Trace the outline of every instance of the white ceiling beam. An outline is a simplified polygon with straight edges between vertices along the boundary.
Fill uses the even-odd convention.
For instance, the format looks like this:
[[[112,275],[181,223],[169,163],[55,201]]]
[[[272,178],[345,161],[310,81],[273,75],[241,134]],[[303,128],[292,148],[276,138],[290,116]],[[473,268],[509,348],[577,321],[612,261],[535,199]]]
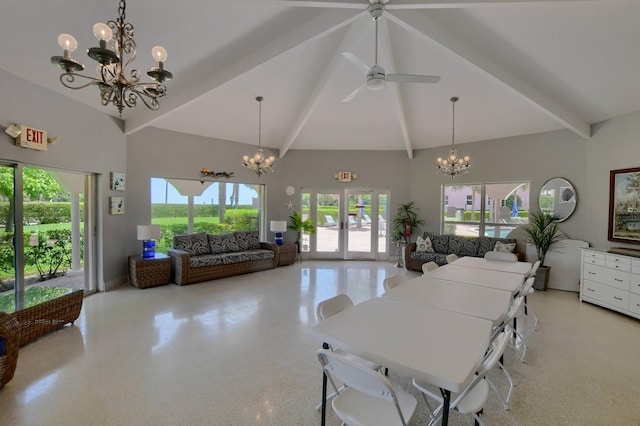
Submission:
[[[327,10],[307,20],[297,20],[287,27],[278,26],[279,34],[258,44],[252,43],[244,43],[242,47],[227,50],[225,55],[219,60],[217,69],[207,69],[201,66],[196,72],[202,74],[206,72],[205,76],[186,75],[176,76],[176,80],[182,79],[182,84],[175,86],[186,86],[177,88],[172,95],[171,81],[168,85],[168,96],[163,98],[160,110],[152,111],[139,108],[137,113],[125,121],[125,134],[129,135],[150,125],[175,109],[185,107],[197,100],[200,96],[282,54],[303,44],[311,42],[351,23],[361,14],[357,12],[347,14],[342,10]]]
[[[465,1],[455,0],[381,0],[380,2],[385,4],[385,8],[390,10],[413,9],[443,9],[491,7],[500,7],[516,5],[526,5],[533,4],[537,5],[584,2],[602,1],[604,0],[489,0],[469,0]],[[329,8],[356,9],[365,9],[366,3],[362,2],[355,2],[352,0],[276,0],[285,5],[296,7]],[[370,3],[375,3],[377,0],[370,0]]]
[[[307,100],[279,151],[279,157],[283,158],[296,139],[315,110],[320,95],[324,90],[328,82],[335,71],[342,57],[341,52],[349,50],[349,46],[354,38],[362,35],[366,26],[368,23],[367,19],[358,19],[368,17],[366,11],[363,11],[354,17],[355,21],[350,26],[348,30],[339,42],[324,71],[311,90],[304,95]]]
[[[392,103],[391,107],[398,121],[402,135],[409,159],[413,159],[413,145],[409,133],[407,120],[405,110],[405,105],[398,87],[398,83],[387,83],[386,90],[389,90],[392,99]],[[393,74],[397,72],[395,64],[396,63],[391,46],[391,42],[386,20],[380,20],[379,24],[380,30],[379,39],[381,55],[383,56],[383,63],[387,64],[386,74]],[[404,83],[408,85],[413,83]]]
[[[471,41],[464,38],[447,26],[443,25],[423,12],[409,11],[393,11],[393,13],[387,12],[385,16],[403,28],[417,36],[433,40],[459,57],[521,95],[525,100],[555,120],[581,137],[587,139],[591,137],[591,129],[589,123],[582,119],[576,114],[556,100],[539,87],[535,87],[524,78],[511,70],[507,66],[492,58],[478,46]]]

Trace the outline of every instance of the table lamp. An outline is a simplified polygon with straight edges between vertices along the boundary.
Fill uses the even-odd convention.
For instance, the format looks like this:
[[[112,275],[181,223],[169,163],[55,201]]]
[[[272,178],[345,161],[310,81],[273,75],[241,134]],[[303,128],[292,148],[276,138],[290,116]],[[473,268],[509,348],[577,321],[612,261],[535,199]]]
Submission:
[[[270,228],[271,232],[274,232],[275,236],[275,243],[278,245],[283,245],[283,232],[286,232],[287,228],[287,222],[285,221],[272,221],[274,220],[270,221]]]
[[[160,237],[160,225],[137,225],[137,240],[143,241],[143,248],[142,257],[146,259],[147,258],[155,258],[156,239],[157,241]]]

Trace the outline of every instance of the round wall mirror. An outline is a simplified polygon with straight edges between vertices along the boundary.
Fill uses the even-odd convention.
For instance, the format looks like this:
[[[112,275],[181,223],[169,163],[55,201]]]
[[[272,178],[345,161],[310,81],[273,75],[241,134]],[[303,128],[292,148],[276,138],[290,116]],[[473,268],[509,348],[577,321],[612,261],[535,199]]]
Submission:
[[[569,218],[576,208],[577,198],[574,186],[567,180],[563,178],[552,178],[545,183],[541,189],[539,195],[539,207],[542,212],[552,214],[557,218],[556,222],[561,222]]]

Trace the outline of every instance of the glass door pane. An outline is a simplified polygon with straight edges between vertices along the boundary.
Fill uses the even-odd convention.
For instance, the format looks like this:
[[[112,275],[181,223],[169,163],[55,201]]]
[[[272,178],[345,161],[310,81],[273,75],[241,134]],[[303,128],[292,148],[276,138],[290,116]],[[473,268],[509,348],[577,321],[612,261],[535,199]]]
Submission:
[[[90,290],[85,284],[90,285],[86,280],[84,268],[85,242],[85,188],[87,184],[88,176],[81,174],[24,167],[23,172],[23,216],[22,220],[24,240],[24,266],[25,288],[30,286],[45,287],[61,287]]]
[[[370,214],[372,210],[372,198],[377,202],[377,192],[371,191],[345,190],[347,204],[345,204],[347,221],[346,243],[347,251],[345,254],[345,258],[375,259],[375,253],[372,247],[374,241],[372,238],[372,228],[373,222]],[[376,197],[371,197],[374,192]]]
[[[342,196],[341,192],[335,192],[327,193],[316,193],[315,200],[316,219],[317,217],[315,240],[315,256],[319,258],[329,258],[342,259],[343,244],[342,231],[344,221],[341,214]]]
[[[14,167],[0,165],[0,312],[13,312],[15,290],[16,276],[14,265],[15,252],[14,241],[14,212]]]

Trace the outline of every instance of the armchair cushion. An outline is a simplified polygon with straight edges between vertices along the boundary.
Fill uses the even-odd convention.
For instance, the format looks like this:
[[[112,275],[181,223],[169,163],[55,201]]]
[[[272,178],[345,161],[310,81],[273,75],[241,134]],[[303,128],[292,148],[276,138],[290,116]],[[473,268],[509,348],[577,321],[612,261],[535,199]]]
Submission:
[[[201,255],[210,253],[209,242],[207,236],[207,234],[203,232],[203,233],[179,235],[174,236],[174,248],[185,251],[190,255]]]
[[[241,251],[237,241],[235,234],[231,234],[208,235],[209,246],[210,248],[210,253],[215,255],[220,254],[232,252],[236,252]]]

